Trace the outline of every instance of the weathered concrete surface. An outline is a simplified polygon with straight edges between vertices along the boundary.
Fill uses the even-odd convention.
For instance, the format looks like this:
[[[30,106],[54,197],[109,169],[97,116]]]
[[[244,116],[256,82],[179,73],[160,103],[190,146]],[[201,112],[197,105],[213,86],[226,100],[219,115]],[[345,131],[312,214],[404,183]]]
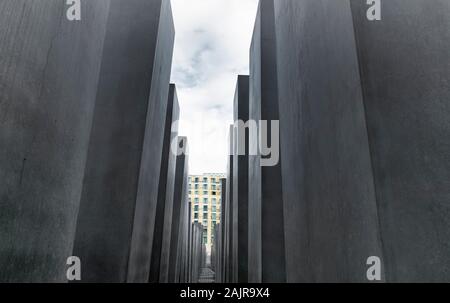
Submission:
[[[161,164],[159,182],[158,196],[155,219],[155,223],[152,250],[151,258],[150,275],[149,281],[154,283],[159,282],[159,277],[163,234],[164,228],[164,224],[168,224],[171,222],[164,222],[164,216],[166,207],[172,207],[173,203],[173,196],[175,183],[176,161],[176,155],[171,150],[171,145],[177,137],[178,129],[178,124],[174,124],[172,123],[179,120],[179,106],[175,84],[170,84],[168,103],[166,114],[164,132],[164,139]]]
[[[188,226],[186,238],[187,243],[186,244],[187,251],[186,262],[186,275],[185,273],[186,278],[185,282],[190,284],[191,280],[192,262],[191,254],[192,242],[192,206],[191,202],[188,202],[188,217],[187,226]]]
[[[168,222],[164,226],[163,238],[161,252],[160,278],[159,279],[161,283],[175,282],[175,277],[180,244],[180,223],[182,216],[183,204],[187,203],[188,160],[186,155],[180,151],[187,147],[187,137],[178,137],[178,143],[179,147],[176,162],[175,181],[173,195],[173,200],[168,197],[166,210],[164,216],[164,222]]]
[[[188,203],[188,176],[189,172],[188,161],[188,154],[182,154],[177,157],[176,177],[175,180],[174,211],[172,219],[172,236],[170,248],[170,259],[168,280],[172,283],[179,282],[179,278],[182,266],[184,238],[184,234],[186,218],[186,210]],[[179,144],[183,150],[188,150],[188,141],[186,137],[179,137]]]
[[[202,224],[198,223],[193,223],[192,228],[192,235],[191,258],[192,262],[191,273],[191,283],[198,283],[200,276],[200,271],[202,266],[203,252],[203,246],[202,242],[203,228]]]
[[[80,257],[83,263],[83,282],[147,282],[149,278],[150,260],[159,181],[163,143],[163,129],[167,105],[174,35],[174,31],[169,1],[155,0],[131,0],[127,1],[113,0],[111,4],[94,118],[90,143],[79,216],[74,254]]]
[[[248,141],[249,129],[244,130],[238,127],[238,121],[246,122],[249,118],[249,76],[238,76],[238,77],[235,94],[234,103],[234,118],[235,124],[234,128],[233,169],[233,176],[232,201],[231,206],[233,210],[232,222],[233,230],[233,257],[237,263],[236,273],[237,277],[237,282],[242,283],[248,282],[249,234],[249,223],[248,202],[249,192],[248,183],[249,177],[248,173],[249,169],[249,146]],[[245,143],[244,147],[239,145]],[[240,141],[239,138],[246,138]]]
[[[181,239],[181,261],[179,277],[179,282],[184,283],[188,283],[189,276],[188,275],[189,271],[188,267],[189,257],[189,247],[188,243],[189,239],[189,227],[191,224],[191,211],[190,204],[188,201],[188,186],[186,186],[186,190],[185,199],[183,206],[183,220],[180,227]],[[188,180],[188,176],[186,179]]]
[[[262,166],[260,150],[254,146],[260,140],[253,138],[253,134],[250,140],[251,150],[258,151],[257,155],[250,155],[248,176],[249,180],[249,210],[248,225],[250,237],[249,242],[249,261],[248,265],[249,275],[249,282],[265,282],[280,283],[286,281],[285,264],[285,244],[282,185],[284,178],[289,178],[289,174],[282,178],[281,169],[281,162],[274,166]],[[249,118],[257,123],[261,121],[268,121],[268,133],[270,137],[272,121],[280,120],[279,114],[275,32],[274,15],[274,2],[270,0],[261,0],[259,7],[254,30],[250,55],[250,95]],[[288,149],[289,141],[283,141],[283,149]],[[270,138],[264,138],[270,144]],[[298,197],[294,200],[298,202]]]
[[[227,167],[227,174],[226,197],[226,210],[225,208],[226,216],[225,221],[226,243],[224,256],[227,261],[227,265],[225,269],[225,281],[223,282],[230,283],[237,282],[236,275],[235,277],[236,259],[233,253],[233,220],[233,216],[234,210],[232,206],[233,184],[233,171],[234,167],[233,162],[234,134],[234,126],[231,124],[229,132],[229,153]]]
[[[216,227],[212,232],[213,237],[211,245],[210,262],[210,269],[217,273],[217,263],[216,265],[217,260],[217,256],[219,247],[218,237],[218,228],[220,228],[220,224],[216,224]]]
[[[350,7],[348,1],[289,0],[275,2],[278,66],[280,126],[284,210],[286,242],[287,281],[292,282],[366,282],[367,260],[370,256],[383,257],[379,235],[378,220],[361,89]]]
[[[82,1],[82,22],[69,22],[66,18],[67,7],[63,1],[43,0],[39,1],[17,0],[1,0],[0,5],[0,208],[0,282],[66,282],[67,259],[72,253],[82,183],[99,73],[110,0]]]
[[[450,101],[450,2],[445,0],[412,0],[408,1],[390,0],[382,3],[382,21],[368,22],[365,17],[366,7],[360,1],[351,1],[363,88],[364,105],[366,110],[367,124],[383,244],[386,276],[389,282],[450,282],[450,186]]]
[[[220,183],[221,181],[221,220],[219,236],[220,236],[220,240],[218,258],[218,269],[216,273],[216,282],[220,283],[224,283],[226,280],[226,269],[228,262],[226,255],[226,250],[228,246],[227,241],[227,228],[226,224],[227,220],[227,202],[226,198],[227,182],[227,178],[221,178]]]

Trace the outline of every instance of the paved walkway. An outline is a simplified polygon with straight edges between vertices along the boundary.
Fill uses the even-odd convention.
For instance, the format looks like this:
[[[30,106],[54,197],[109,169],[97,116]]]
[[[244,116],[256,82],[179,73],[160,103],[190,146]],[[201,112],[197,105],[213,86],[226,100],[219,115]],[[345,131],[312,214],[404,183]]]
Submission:
[[[202,268],[200,275],[199,281],[197,282],[202,283],[214,283],[215,281],[215,272],[210,269],[212,268],[206,267],[204,268]]]

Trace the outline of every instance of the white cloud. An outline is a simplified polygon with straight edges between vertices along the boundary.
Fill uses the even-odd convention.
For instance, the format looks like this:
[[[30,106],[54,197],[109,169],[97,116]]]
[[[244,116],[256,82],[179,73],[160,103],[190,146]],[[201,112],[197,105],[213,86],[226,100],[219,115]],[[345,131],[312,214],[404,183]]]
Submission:
[[[188,137],[190,148],[190,174],[196,174],[212,172],[225,172],[227,160],[227,136],[228,128],[232,121],[233,98],[238,74],[248,74],[249,56],[249,51],[257,7],[258,0],[172,0],[172,5],[176,30],[176,34],[172,78],[172,82],[177,84],[178,98],[180,103],[181,113],[180,134]]]

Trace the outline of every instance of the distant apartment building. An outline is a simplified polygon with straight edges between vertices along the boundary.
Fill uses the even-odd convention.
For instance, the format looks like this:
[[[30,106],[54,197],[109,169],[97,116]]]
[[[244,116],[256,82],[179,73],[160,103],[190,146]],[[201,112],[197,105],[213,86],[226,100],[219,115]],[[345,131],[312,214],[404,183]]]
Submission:
[[[214,240],[214,232],[216,225],[220,223],[221,213],[221,207],[222,203],[221,198],[221,194],[222,190],[221,185],[221,179],[226,178],[226,174],[205,174],[201,175],[191,175],[189,178],[189,202],[191,203],[192,211],[192,222],[197,222],[203,225],[203,242],[206,246],[207,251],[210,252],[212,244]]]

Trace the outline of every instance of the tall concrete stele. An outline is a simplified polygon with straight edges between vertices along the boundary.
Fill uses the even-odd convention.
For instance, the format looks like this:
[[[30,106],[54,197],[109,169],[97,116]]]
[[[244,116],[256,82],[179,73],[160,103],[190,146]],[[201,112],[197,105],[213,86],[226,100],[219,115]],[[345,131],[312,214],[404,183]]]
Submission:
[[[275,0],[275,15],[279,94],[279,105],[281,121],[281,143],[283,189],[286,236],[287,274],[288,281],[366,281],[367,262],[368,256],[378,256],[382,261],[382,280],[389,282],[450,282],[450,245],[449,212],[450,148],[450,85],[450,17],[449,1],[401,0],[383,1],[381,21],[368,21],[366,1],[335,1]],[[322,39],[316,39],[318,32]]]
[[[248,216],[231,223],[227,219],[237,208],[225,209],[222,236],[224,240],[217,255],[224,263],[224,282],[245,281],[246,277],[239,277],[238,272],[236,251],[233,229],[240,225],[249,225],[248,279],[253,282],[370,282],[367,261],[376,256],[381,262],[380,282],[450,282],[450,231],[449,227],[450,133],[450,8],[448,0],[396,0],[382,1],[381,21],[371,20],[367,16],[369,6],[362,0],[333,1],[323,0],[261,0],[256,21],[250,56],[250,119],[260,120],[280,119],[280,163],[272,168],[259,166],[260,155],[250,157]],[[236,183],[236,166],[231,156],[227,187]]]
[[[65,18],[67,8],[65,1],[43,0],[38,1],[20,0],[1,0],[0,5],[0,241],[0,282],[66,282],[67,258],[71,256],[74,239],[92,119],[93,115],[110,0],[82,1],[81,10],[91,12],[83,16],[83,22],[71,22]]]
[[[286,282],[285,263],[284,223],[282,185],[284,181],[281,170],[283,159],[272,166],[263,166],[263,158],[259,148],[253,146],[252,150],[258,150],[258,155],[250,155],[249,166],[249,222],[249,248],[248,277],[250,282],[281,283]],[[249,116],[250,120],[258,122],[267,121],[268,128],[267,135],[272,134],[272,121],[283,120],[279,113],[278,102],[277,61],[275,57],[276,51],[274,8],[274,1],[261,1],[259,6],[254,29],[250,53],[250,63]],[[260,143],[261,137],[257,139],[251,138],[250,144]]]
[[[165,212],[169,218],[173,208],[175,188],[177,157],[176,151],[178,148],[177,144],[178,124],[173,122],[179,121],[179,106],[176,87],[173,83],[170,86],[167,110],[164,131],[164,139],[160,175],[155,221],[151,258],[149,282],[156,283],[160,281],[160,277],[162,254],[162,250],[165,249],[163,243],[163,236],[170,232],[171,221],[165,220]]]
[[[153,238],[164,137],[164,128],[166,116],[174,39],[174,28],[169,0],[128,0],[126,1],[112,1],[111,5],[93,123],[77,228],[74,254],[81,258],[84,267],[83,282],[147,282],[149,278]]]

